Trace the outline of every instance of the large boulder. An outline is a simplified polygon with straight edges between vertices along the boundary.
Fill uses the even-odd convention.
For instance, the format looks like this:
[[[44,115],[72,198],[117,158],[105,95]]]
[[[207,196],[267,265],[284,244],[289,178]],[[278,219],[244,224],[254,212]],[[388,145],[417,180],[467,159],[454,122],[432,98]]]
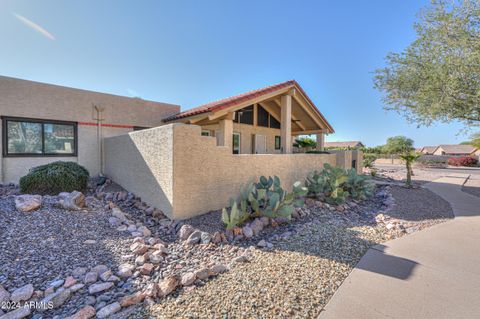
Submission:
[[[58,195],[59,198],[58,205],[63,208],[69,210],[82,210],[85,206],[85,198],[84,194],[78,191],[74,191],[70,193],[67,192],[63,192]]]
[[[32,195],[24,194],[26,195],[22,195],[16,196],[15,201],[15,205],[17,210],[21,212],[29,212],[37,209],[41,207],[42,203],[42,196],[40,195]]]

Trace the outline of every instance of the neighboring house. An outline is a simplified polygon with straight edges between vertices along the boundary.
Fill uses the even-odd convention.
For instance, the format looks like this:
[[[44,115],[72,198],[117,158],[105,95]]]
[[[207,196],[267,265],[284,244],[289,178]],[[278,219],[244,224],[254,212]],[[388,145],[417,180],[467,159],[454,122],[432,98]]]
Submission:
[[[335,149],[333,148],[344,149],[357,149],[365,146],[364,145],[361,141],[344,141],[342,142],[338,141],[336,142],[325,142],[324,147],[328,149],[330,148]]]
[[[467,145],[460,144],[458,145],[439,145],[432,154],[434,155],[459,156],[470,156],[477,155],[478,150],[475,146]]]
[[[2,150],[0,161],[0,182],[18,182],[19,178],[27,173],[30,168],[57,160],[74,161],[86,167],[93,176],[101,171],[101,142],[103,138],[127,133],[142,128],[154,127],[163,124],[162,119],[179,112],[180,106],[171,104],[147,101],[142,99],[125,97],[59,86],[0,76],[0,111],[2,131]]]
[[[419,151],[419,152],[424,154],[427,155],[433,155],[435,151],[437,148],[437,146],[426,146],[422,147]]]
[[[234,154],[255,154],[292,153],[293,136],[315,134],[317,135],[317,140],[324,141],[324,135],[335,131],[296,81],[287,81],[282,83],[270,86],[210,103],[171,116],[163,121],[167,123],[177,122],[198,125],[202,127],[202,135],[216,137],[218,146],[232,146]]]

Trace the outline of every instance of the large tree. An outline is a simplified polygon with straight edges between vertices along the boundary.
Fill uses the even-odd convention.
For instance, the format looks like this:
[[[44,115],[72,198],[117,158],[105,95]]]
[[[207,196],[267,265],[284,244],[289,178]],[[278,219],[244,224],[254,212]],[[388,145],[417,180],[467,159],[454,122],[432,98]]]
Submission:
[[[447,122],[458,119],[469,126],[480,126],[480,0],[446,1],[432,1],[431,5],[420,12],[418,21],[414,26],[416,33],[416,40],[412,43],[401,53],[389,53],[386,58],[387,66],[375,71],[374,86],[384,93],[385,109],[397,111],[411,121],[423,125],[428,125],[435,121]]]

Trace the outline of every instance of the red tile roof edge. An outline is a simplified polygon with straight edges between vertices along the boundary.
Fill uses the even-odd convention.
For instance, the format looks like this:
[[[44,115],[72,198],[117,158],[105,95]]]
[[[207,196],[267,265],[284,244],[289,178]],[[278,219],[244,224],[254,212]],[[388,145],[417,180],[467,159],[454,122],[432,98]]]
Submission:
[[[322,119],[333,133],[334,131],[332,127],[318,109],[306,93],[295,80],[290,80],[284,82],[272,85],[233,96],[205,104],[173,115],[163,119],[164,122],[168,122],[183,118],[214,111],[218,111],[253,98],[261,96],[289,86],[297,88],[305,98],[313,107],[317,113]]]

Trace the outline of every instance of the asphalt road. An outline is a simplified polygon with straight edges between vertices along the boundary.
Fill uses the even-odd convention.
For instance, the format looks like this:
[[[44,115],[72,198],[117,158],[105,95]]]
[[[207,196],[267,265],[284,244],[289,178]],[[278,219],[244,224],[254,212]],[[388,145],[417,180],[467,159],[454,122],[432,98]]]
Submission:
[[[427,171],[437,172],[442,171],[440,172],[455,173],[463,174],[478,175],[480,178],[480,167],[471,167],[473,168],[462,167],[458,168],[454,167],[450,167],[446,168],[422,168]],[[393,165],[384,164],[380,165],[375,165],[376,168],[386,169],[398,167],[404,167],[401,165]]]

